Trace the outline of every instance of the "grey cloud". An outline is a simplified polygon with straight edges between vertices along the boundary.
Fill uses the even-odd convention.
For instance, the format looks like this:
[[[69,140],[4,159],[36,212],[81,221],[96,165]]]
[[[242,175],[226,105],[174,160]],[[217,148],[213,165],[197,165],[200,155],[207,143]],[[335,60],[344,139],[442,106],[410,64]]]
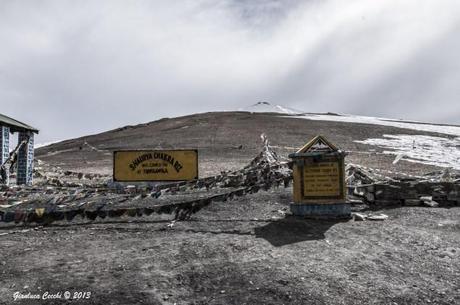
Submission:
[[[458,64],[460,3],[454,0],[422,1],[409,0],[404,2],[393,0],[378,2],[359,0],[346,2],[337,0],[283,1],[230,1],[20,1],[0,2],[0,101],[2,112],[41,128],[40,142],[77,136],[164,117],[204,111],[237,109],[262,100],[311,111],[330,111],[458,123],[460,68]]]

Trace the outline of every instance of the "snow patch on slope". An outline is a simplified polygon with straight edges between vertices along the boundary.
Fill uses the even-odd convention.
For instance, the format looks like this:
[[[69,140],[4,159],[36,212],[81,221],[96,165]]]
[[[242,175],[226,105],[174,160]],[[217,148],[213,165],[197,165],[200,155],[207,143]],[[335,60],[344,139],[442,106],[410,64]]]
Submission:
[[[359,143],[378,146],[387,149],[382,153],[395,155],[406,161],[420,163],[442,167],[451,167],[460,171],[460,137],[451,139],[447,138],[422,135],[389,135],[385,134],[382,138],[375,138],[362,141],[356,141],[354,142]]]
[[[36,149],[51,145],[57,143],[64,141],[62,140],[55,140],[57,141],[53,141],[40,143],[35,144],[34,147]]]
[[[381,138],[368,139],[363,141],[356,141],[354,142],[381,147],[386,150],[383,153],[388,154],[396,155],[397,161],[401,160],[432,165],[442,167],[451,167],[460,171],[460,126],[433,124],[411,121],[407,121],[374,117],[349,115],[319,114],[304,113],[304,114],[291,117],[312,120],[341,122],[356,123],[378,125],[415,130],[422,132],[431,132],[447,135],[444,137],[422,135],[407,135],[403,134],[397,135],[390,135],[386,134]]]
[[[304,111],[298,110],[293,108],[281,106],[282,105],[273,105],[267,102],[259,102],[255,104],[248,107],[237,109],[240,111],[253,112],[264,113],[262,112],[274,113],[278,113],[296,115],[304,113]]]
[[[346,115],[315,114],[305,114],[298,116],[293,117],[298,118],[313,120],[328,121],[344,122],[357,123],[379,125],[395,127],[415,130],[427,132],[432,132],[445,134],[457,136],[460,136],[460,126],[445,125],[441,125],[417,122],[413,121],[406,121],[373,117],[362,116]]]

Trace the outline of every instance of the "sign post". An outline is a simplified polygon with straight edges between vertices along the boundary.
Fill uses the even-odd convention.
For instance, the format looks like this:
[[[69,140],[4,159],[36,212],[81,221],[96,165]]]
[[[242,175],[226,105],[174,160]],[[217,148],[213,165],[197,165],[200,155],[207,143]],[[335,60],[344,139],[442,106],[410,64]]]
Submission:
[[[181,181],[198,179],[198,150],[135,150],[133,151],[115,151],[113,165],[113,180],[117,182],[137,182],[160,181]]]
[[[293,161],[293,180],[294,202],[291,206],[291,211],[294,215],[310,217],[318,217],[349,218],[351,213],[350,206],[346,201],[345,169],[344,160],[346,153],[340,150],[322,136],[317,136],[295,153],[288,155]]]

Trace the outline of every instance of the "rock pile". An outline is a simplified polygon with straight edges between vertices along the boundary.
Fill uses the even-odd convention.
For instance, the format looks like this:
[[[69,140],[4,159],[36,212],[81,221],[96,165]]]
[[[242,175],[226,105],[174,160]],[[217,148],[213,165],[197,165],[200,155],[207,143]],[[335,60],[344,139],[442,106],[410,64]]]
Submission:
[[[361,197],[368,205],[384,206],[395,205],[440,207],[451,206],[460,206],[460,177],[453,175],[451,172],[447,180],[445,171],[440,173],[432,173],[424,176],[416,177],[391,178],[380,175],[356,165],[347,166],[348,176],[349,190],[351,194]]]

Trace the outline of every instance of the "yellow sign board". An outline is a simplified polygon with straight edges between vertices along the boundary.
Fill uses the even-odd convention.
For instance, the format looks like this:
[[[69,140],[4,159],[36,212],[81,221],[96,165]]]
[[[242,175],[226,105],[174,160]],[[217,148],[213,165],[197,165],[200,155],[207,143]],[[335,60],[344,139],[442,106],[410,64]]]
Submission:
[[[341,191],[342,185],[340,177],[339,162],[338,161],[334,162],[321,162],[309,164],[309,165],[304,167],[303,174],[303,193],[304,197],[326,197],[341,196]]]
[[[345,169],[344,162],[345,153],[340,150],[326,139],[322,136],[316,136],[296,152],[289,155],[293,160],[292,166],[293,168],[293,187],[294,203],[301,204],[332,204],[346,201]]]
[[[113,177],[114,181],[169,181],[193,180],[198,178],[198,154],[197,150],[159,150],[149,151],[143,150],[141,151],[118,151],[114,152],[113,170]]]

